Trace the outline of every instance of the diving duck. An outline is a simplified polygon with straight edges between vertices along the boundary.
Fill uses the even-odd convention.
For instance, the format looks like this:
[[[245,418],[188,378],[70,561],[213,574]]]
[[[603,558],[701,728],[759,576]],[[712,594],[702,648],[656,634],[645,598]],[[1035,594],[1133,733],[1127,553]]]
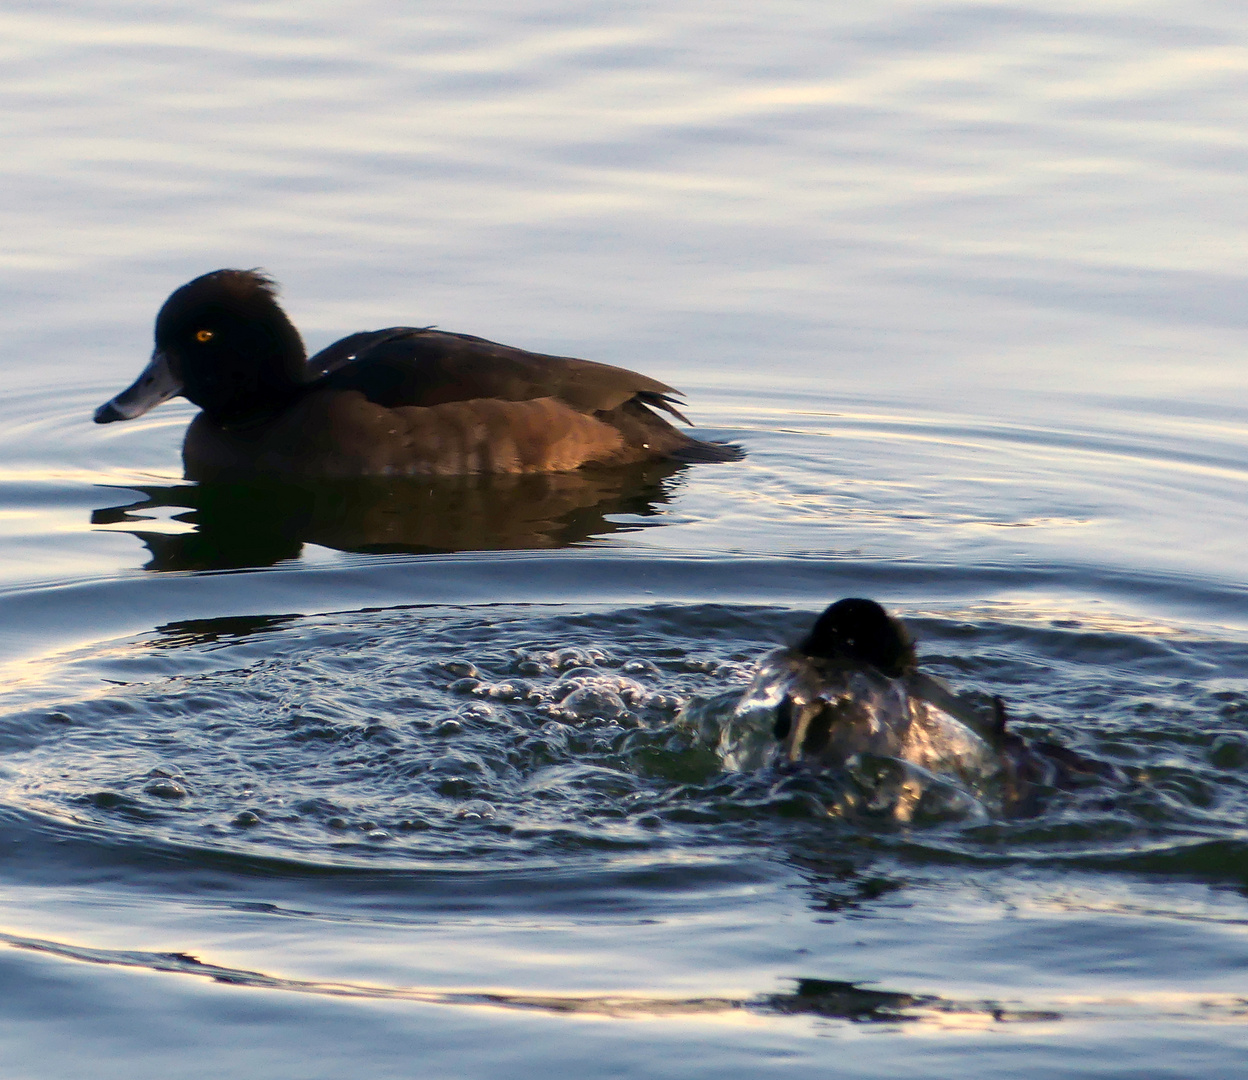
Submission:
[[[254,475],[299,477],[400,476],[543,473],[664,459],[682,462],[728,462],[744,456],[738,446],[697,440],[675,428],[660,412],[688,423],[678,408],[678,393],[666,384],[626,369],[585,360],[532,353],[476,337],[427,328],[397,327],[351,334],[308,359],[301,336],[278,303],[276,283],[258,270],[222,269],[201,276],[172,292],[157,316],[152,360],[133,384],[94,412],[97,424],[131,419],[180,394],[201,408],[186,432],[182,453],[188,479]]]
[[[934,676],[920,671],[912,638],[902,623],[870,599],[845,598],[829,606],[795,647],[776,649],[761,659],[742,705],[769,707],[775,720],[772,732],[782,759],[823,769],[842,767],[867,755],[906,763],[931,776],[949,778],[978,791],[991,786],[1003,807],[1012,813],[1033,813],[1044,790],[1068,789],[1090,779],[1125,781],[1123,773],[1113,764],[1095,760],[1052,741],[1028,739],[1010,730],[1004,701],[996,697],[989,713]]]

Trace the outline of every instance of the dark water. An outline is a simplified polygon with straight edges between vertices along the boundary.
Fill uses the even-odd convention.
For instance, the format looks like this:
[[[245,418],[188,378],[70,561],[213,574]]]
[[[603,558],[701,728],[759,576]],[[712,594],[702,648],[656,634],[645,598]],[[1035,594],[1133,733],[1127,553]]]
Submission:
[[[6,12],[3,307],[5,393],[0,409],[0,1052],[13,1076],[482,1076],[763,1076],[800,1071],[864,1076],[1236,1076],[1248,1041],[1248,590],[1243,581],[1248,414],[1243,358],[1243,110],[1248,20],[1234,5],[885,4],[853,13],[801,5],[439,6],[403,13],[369,3],[290,9],[78,5]],[[219,265],[265,266],[285,283],[289,309],[314,348],[354,329],[415,321],[632,366],[684,388],[702,433],[746,447],[742,464],[437,484],[202,487],[181,482],[177,448],[191,408],[172,403],[134,424],[93,427],[90,410],[138,372],[157,305],[182,280]],[[1006,697],[1017,728],[1117,764],[1129,779],[1051,796],[1036,815],[834,813],[834,781],[779,769],[734,769],[718,739],[756,659],[839,595],[872,595],[908,619],[926,667],[973,695]]]

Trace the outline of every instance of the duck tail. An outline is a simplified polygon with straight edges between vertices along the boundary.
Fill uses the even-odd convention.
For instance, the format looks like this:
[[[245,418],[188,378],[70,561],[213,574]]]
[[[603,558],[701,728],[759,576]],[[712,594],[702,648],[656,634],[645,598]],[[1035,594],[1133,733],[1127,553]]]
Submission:
[[[667,436],[663,450],[665,456],[672,460],[683,463],[718,463],[740,461],[746,456],[744,450],[736,444],[698,440],[664,424]],[[678,400],[673,394],[650,391],[640,391],[632,399],[646,411],[659,410],[672,416],[685,424],[692,426],[692,421],[679,409]]]
[[[735,444],[703,441],[685,435],[685,443],[669,451],[667,456],[672,460],[683,463],[719,463],[740,461],[746,456],[744,449]]]
[[[677,394],[652,391],[639,391],[634,398],[652,409],[658,409],[671,415],[687,425],[693,426],[688,418],[679,408]]]

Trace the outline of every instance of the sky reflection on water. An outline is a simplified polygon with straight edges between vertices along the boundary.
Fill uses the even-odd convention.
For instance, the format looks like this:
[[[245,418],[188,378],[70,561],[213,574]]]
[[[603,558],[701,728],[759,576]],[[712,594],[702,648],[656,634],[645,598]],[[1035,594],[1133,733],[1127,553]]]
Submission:
[[[1230,1076],[1242,1063],[1244,701],[1244,483],[1248,473],[1243,250],[1248,249],[1248,14],[1226,2],[770,4],[574,3],[210,5],[78,1],[55,10],[20,2],[0,13],[3,396],[0,407],[0,637],[4,650],[0,1042],[8,1062],[42,1075],[208,1075],[325,1076],[514,1075],[514,1060],[575,1075],[752,1076],[849,1063],[863,1075]],[[542,835],[541,860],[482,821],[385,846],[356,827],[398,800],[403,763],[354,770],[354,797],[333,765],[363,732],[362,700],[407,737],[426,712],[425,647],[482,620],[475,660],[501,663],[494,638],[609,651],[632,633],[638,658],[690,657],[663,692],[688,691],[720,633],[742,657],[796,631],[809,612],[841,593],[872,594],[912,615],[927,655],[982,693],[1006,690],[1036,729],[1103,741],[1165,780],[1120,821],[1075,815],[1053,834],[845,835],[760,811],[755,847],[727,838],[742,816],[637,825],[636,849],[572,856],[555,804],[628,816],[618,785],[659,781],[577,761],[516,796]],[[631,367],[681,387],[706,434],[744,443],[747,461],[644,478],[631,490],[522,492],[531,522],[481,530],[436,502],[407,517],[385,498],[352,508],[190,488],[180,481],[180,435],[193,410],[176,402],[133,424],[96,428],[90,410],[130,380],[151,349],[151,319],[171,288],[216,266],[267,267],[313,351],[351,330],[424,323]],[[299,724],[247,759],[240,687],[271,685],[285,707],[305,692],[326,715],[300,774],[262,766],[296,746]],[[276,804],[320,785],[290,836],[232,826],[242,778],[260,776]],[[198,833],[204,807],[145,793],[154,766],[212,793],[215,833]],[[713,1016],[620,1020],[618,1000],[728,1003]],[[1156,832],[1121,852],[1116,842],[1150,812]],[[408,704],[384,704],[382,676],[410,684]],[[380,988],[348,1002],[318,987]]]

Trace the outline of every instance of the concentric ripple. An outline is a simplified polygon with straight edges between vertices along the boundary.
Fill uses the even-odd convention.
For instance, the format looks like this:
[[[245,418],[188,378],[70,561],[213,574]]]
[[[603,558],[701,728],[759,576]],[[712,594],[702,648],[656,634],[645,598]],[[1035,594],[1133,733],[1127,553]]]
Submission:
[[[80,655],[72,664],[108,679],[95,693],[28,709],[11,700],[1,731],[7,751],[2,800],[9,809],[142,851],[174,845],[189,854],[234,851],[330,866],[503,866],[577,855],[593,857],[746,844],[800,848],[819,829],[821,842],[880,845],[981,859],[1115,860],[1124,867],[1154,865],[1163,854],[1180,870],[1188,852],[1219,844],[1228,875],[1248,870],[1243,824],[1248,808],[1248,650],[1237,642],[1186,629],[1102,616],[1056,619],[1009,605],[911,615],[928,669],[977,695],[1003,694],[1011,703],[1016,731],[1061,742],[1122,767],[1133,782],[1051,795],[1039,816],[1006,820],[941,813],[906,824],[835,811],[835,778],[769,766],[733,772],[718,755],[719,737],[761,651],[794,635],[810,616],[782,608],[703,605],[590,609],[497,605],[486,609],[414,608],[307,618],[227,619],[168,625],[156,633]],[[45,690],[28,686],[9,695],[47,699]],[[1206,862],[1194,853],[1190,868],[1205,872]]]

